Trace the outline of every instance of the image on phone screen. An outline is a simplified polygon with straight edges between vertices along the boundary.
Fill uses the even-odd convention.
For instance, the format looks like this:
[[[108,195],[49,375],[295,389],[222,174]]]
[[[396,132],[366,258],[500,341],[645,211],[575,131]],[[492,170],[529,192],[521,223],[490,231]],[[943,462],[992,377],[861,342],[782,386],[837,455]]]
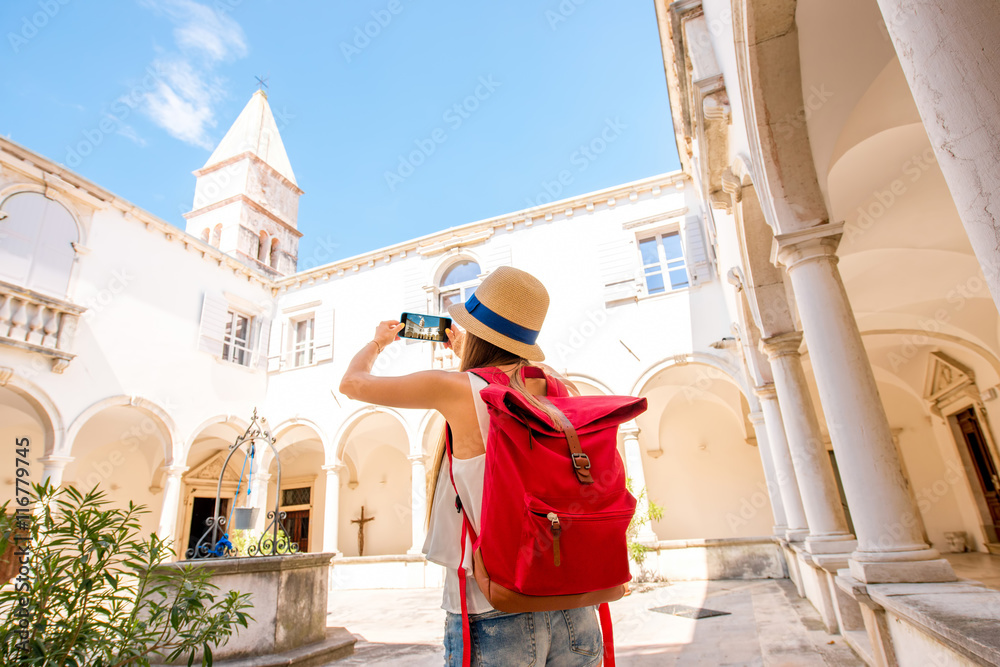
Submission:
[[[399,321],[404,324],[404,328],[398,335],[403,338],[441,342],[447,340],[445,330],[451,326],[451,318],[403,312]]]

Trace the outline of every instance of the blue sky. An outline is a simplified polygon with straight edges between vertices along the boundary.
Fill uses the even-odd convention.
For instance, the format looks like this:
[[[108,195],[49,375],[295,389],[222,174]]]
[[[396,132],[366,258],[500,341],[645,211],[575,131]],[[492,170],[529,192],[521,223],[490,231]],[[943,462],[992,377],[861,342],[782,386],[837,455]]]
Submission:
[[[333,2],[261,0],[5,0],[0,7],[5,42],[0,48],[0,134],[69,167],[120,196],[182,228],[193,199],[194,176],[257,87],[254,76],[267,76],[269,99],[300,187],[300,269],[479,219],[677,169],[677,158],[652,0],[603,1],[591,0],[513,0],[503,3],[418,2],[411,0]]]

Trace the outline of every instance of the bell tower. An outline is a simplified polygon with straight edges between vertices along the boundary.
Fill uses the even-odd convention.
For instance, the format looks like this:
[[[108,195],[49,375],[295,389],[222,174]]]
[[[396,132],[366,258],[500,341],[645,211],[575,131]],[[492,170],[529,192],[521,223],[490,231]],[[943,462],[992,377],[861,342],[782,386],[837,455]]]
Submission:
[[[287,275],[296,272],[298,239],[303,235],[297,228],[298,197],[303,193],[297,184],[265,92],[257,90],[203,167],[194,172],[197,178],[193,209],[184,215],[187,221],[186,231],[251,266],[276,275]]]

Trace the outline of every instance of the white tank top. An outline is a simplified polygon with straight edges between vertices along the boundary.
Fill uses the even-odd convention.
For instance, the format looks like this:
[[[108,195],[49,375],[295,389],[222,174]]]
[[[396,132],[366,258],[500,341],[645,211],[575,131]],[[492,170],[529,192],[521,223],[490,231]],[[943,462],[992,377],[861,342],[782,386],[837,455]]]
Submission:
[[[462,515],[455,509],[455,495],[450,476],[446,455],[439,472],[434,495],[429,528],[422,550],[429,561],[446,567],[442,608],[456,614],[461,613],[461,597],[458,574],[461,549]],[[474,529],[479,533],[486,457],[484,454],[468,459],[453,459],[453,474],[459,497]],[[472,553],[471,538],[467,537],[465,558],[467,602],[469,613],[481,613],[494,610],[480,590],[472,574]],[[469,378],[483,443],[487,441],[489,421],[487,408],[479,393],[488,383],[470,372]]]

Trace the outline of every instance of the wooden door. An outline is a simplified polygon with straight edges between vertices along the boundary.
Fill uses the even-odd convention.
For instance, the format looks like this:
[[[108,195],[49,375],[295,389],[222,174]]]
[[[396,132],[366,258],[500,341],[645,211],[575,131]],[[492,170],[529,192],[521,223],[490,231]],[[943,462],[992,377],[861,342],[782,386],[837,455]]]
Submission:
[[[299,552],[308,552],[309,548],[309,538],[310,510],[303,510],[287,512],[284,522],[285,527],[290,537],[291,542],[298,544]]]
[[[955,416],[976,472],[985,501],[990,513],[990,519],[995,529],[1000,532],[1000,479],[995,461],[992,456],[973,408],[969,408]]]

